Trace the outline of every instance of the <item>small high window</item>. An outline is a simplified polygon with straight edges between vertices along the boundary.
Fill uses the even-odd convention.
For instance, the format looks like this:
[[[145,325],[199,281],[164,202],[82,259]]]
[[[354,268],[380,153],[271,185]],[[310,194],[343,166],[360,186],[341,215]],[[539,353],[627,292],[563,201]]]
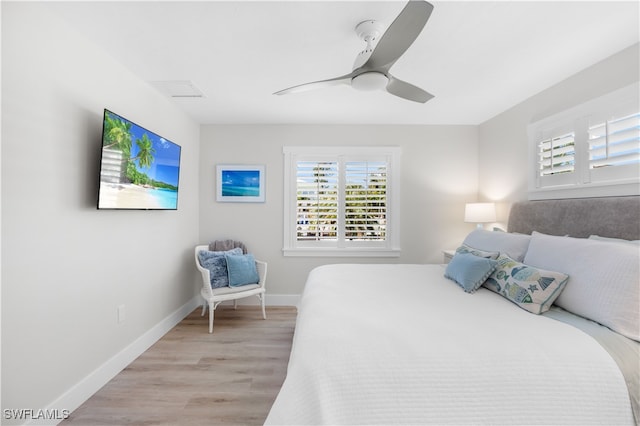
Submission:
[[[532,153],[531,171],[529,181],[530,199],[617,195],[638,195],[640,179],[640,104],[638,94],[639,85],[637,83],[529,125],[529,131]]]

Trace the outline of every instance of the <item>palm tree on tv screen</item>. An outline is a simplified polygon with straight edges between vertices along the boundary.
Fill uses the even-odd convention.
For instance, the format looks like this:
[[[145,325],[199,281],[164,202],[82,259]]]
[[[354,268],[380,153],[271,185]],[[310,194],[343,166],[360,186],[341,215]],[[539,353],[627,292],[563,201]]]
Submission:
[[[137,154],[133,157],[131,156],[132,140],[132,123],[129,122],[107,112],[103,134],[103,150],[112,150],[122,152],[122,170],[121,181],[134,183],[140,185],[147,185],[151,184],[155,186],[161,183],[155,181],[137,169],[149,169],[153,163],[156,151],[153,146],[153,142],[146,132],[139,139],[135,140],[138,150]]]
[[[103,149],[113,148],[122,151],[127,157],[130,155],[131,145],[131,123],[126,122],[117,118],[115,118],[107,114],[105,122],[103,140],[104,138]]]
[[[133,161],[138,160],[138,163],[141,168],[149,168],[153,162],[154,158],[155,150],[151,141],[145,132],[142,137],[136,141],[136,145],[138,146],[139,150],[138,154],[130,160]]]

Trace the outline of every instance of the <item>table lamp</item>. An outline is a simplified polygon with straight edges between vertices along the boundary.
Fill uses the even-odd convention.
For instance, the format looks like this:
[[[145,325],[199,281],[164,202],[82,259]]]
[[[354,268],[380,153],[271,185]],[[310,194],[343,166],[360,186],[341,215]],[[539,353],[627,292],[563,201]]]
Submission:
[[[467,203],[465,206],[465,213],[464,222],[477,223],[477,229],[483,229],[483,223],[488,223],[496,221],[496,216],[495,203]]]

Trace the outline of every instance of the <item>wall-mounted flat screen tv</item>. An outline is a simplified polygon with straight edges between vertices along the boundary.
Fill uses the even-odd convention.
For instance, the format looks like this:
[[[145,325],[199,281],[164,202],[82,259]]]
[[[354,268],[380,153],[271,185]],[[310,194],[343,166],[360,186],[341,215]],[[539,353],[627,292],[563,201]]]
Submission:
[[[181,147],[117,114],[105,109],[104,113],[102,139],[102,148],[98,202],[98,209],[177,210]]]

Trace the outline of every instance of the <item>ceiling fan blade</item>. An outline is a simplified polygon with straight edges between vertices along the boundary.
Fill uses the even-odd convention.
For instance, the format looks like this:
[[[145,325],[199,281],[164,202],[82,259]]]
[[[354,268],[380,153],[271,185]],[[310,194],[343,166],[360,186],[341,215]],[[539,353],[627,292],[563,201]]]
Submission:
[[[398,79],[388,74],[389,82],[386,88],[387,91],[392,94],[399,97],[416,102],[425,103],[435,96],[416,86]]]
[[[423,0],[410,0],[379,40],[371,55],[362,68],[367,69],[383,69],[388,70],[412,44],[421,32],[429,18],[433,9],[433,5]]]
[[[311,90],[339,85],[344,84],[351,84],[351,81],[355,74],[354,72],[338,77],[330,79],[307,83],[295,86],[275,92],[274,95],[281,95],[294,93],[298,93]]]

